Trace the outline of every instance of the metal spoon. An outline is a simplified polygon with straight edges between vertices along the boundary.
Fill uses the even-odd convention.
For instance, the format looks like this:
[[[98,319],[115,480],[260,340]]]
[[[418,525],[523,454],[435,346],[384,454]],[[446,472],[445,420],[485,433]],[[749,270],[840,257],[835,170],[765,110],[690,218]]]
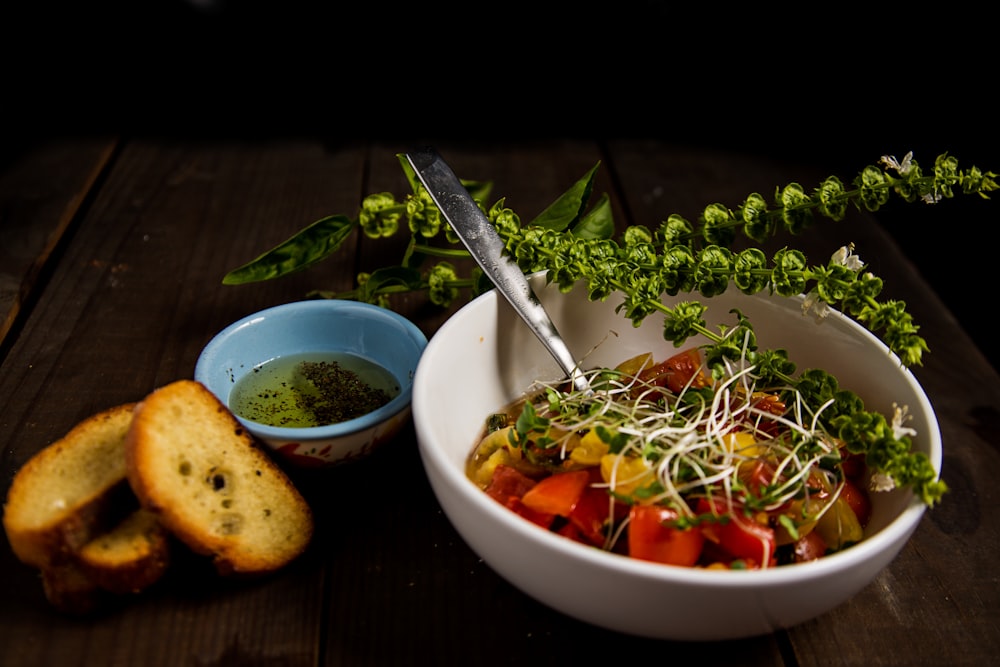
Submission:
[[[527,281],[521,269],[504,251],[504,244],[492,224],[448,165],[433,148],[420,148],[406,154],[407,159],[435,203],[483,271],[556,360],[578,391],[589,393],[591,389],[576,360]]]

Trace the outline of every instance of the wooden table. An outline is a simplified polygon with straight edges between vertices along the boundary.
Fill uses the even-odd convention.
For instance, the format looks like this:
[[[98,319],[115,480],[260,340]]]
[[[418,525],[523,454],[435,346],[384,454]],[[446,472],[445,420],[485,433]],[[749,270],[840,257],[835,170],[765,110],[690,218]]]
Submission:
[[[90,665],[203,665],[582,664],[599,655],[605,664],[667,660],[693,664],[791,665],[985,665],[1000,656],[1000,574],[996,480],[1000,478],[1000,378],[916,268],[872,216],[855,212],[845,222],[815,226],[799,240],[811,257],[822,257],[849,241],[886,281],[886,295],[905,300],[933,351],[915,371],[937,410],[945,443],[944,478],[953,491],[926,516],[910,543],[876,581],[845,604],[819,619],[769,636],[710,644],[669,643],[634,638],[587,626],[538,604],[497,576],[463,543],[439,508],[421,468],[412,428],[367,460],[316,474],[295,474],[317,515],[318,532],[306,555],[276,575],[252,583],[220,580],[198,556],[182,556],[159,585],[96,617],[64,617],[48,607],[37,574],[16,560],[6,542],[0,547],[0,662],[4,667]],[[411,144],[388,142],[326,144],[308,139],[195,141],[85,137],[30,143],[7,155],[0,172],[0,337],[0,451],[4,496],[14,473],[30,456],[96,410],[140,398],[157,386],[191,375],[201,347],[226,324],[261,308],[303,298],[311,289],[345,289],[356,274],[398,260],[399,243],[353,238],[336,256],[307,271],[266,283],[224,287],[222,276],[320,217],[340,212],[353,217],[364,194],[408,191],[395,155]],[[810,188],[826,175],[824,166],[647,141],[552,140],[478,145],[441,141],[437,146],[462,177],[494,181],[494,196],[529,219],[600,160],[598,191],[609,192],[618,223],[656,224],[674,211],[691,218],[712,201],[734,206],[755,190],[766,194],[794,179]],[[449,314],[413,295],[394,304],[430,336]],[[860,155],[857,170],[878,158]]]

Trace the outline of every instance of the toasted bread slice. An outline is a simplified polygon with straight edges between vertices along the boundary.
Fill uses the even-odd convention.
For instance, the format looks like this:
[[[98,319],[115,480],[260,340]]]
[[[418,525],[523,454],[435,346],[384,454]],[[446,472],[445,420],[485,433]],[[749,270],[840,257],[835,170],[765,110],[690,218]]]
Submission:
[[[135,409],[125,446],[127,479],[143,506],[150,510],[171,533],[195,552],[212,557],[220,574],[258,574],[276,570],[300,555],[311,541],[314,519],[308,504],[283,471],[259,446],[233,415],[205,386],[193,380],[179,380],[151,392]]]
[[[109,593],[98,586],[83,570],[74,559],[65,562],[50,565],[41,570],[41,578],[45,597],[56,610],[67,614],[82,615],[94,612],[103,606]]]
[[[153,513],[140,507],[111,530],[86,544],[76,555],[81,571],[93,582],[102,589],[117,594],[138,593],[158,581],[168,568],[170,560],[170,546],[168,533]]]
[[[99,413],[80,422],[63,437],[36,453],[15,474],[4,505],[3,525],[12,549],[21,561],[41,570],[59,564],[119,520],[124,513],[119,509],[131,494],[126,481],[124,442],[132,417],[134,404],[124,404]]]
[[[170,559],[169,535],[150,512],[139,508],[110,530],[88,543],[66,560],[48,565],[40,571],[45,598],[59,611],[69,614],[82,615],[97,611],[115,600],[122,600],[125,595],[139,593],[160,579],[167,569]]]

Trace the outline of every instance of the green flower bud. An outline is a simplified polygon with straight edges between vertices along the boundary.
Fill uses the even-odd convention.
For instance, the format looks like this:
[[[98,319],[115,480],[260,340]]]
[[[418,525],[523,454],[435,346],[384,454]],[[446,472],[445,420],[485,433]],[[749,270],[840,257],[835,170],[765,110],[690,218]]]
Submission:
[[[734,218],[728,208],[720,204],[712,204],[705,208],[700,219],[703,225],[703,236],[708,243],[723,246],[731,245],[736,236],[733,228]]]
[[[873,212],[877,210],[888,201],[889,196],[887,178],[886,174],[875,166],[866,166],[860,175],[857,184],[859,191],[859,198],[866,209]]]
[[[819,202],[819,209],[822,214],[835,221],[841,220],[845,217],[847,209],[848,199],[845,193],[845,188],[840,179],[835,176],[831,176],[824,180],[817,190]]]
[[[671,214],[666,221],[663,221],[656,232],[656,240],[661,243],[666,247],[675,245],[690,237],[693,231],[693,227],[689,221],[677,214]]]
[[[780,199],[783,208],[782,217],[785,228],[792,234],[798,234],[807,226],[812,219],[812,211],[808,208],[811,204],[811,200],[805,193],[801,185],[797,183],[790,183],[781,190]]]
[[[757,193],[752,193],[738,210],[740,216],[744,224],[744,232],[747,237],[758,242],[763,242],[774,233],[774,220],[768,213],[768,207],[765,198]]]
[[[450,284],[458,279],[454,266],[447,262],[440,262],[432,268],[427,277],[429,299],[433,304],[447,308],[458,295],[458,289]]]
[[[384,238],[392,236],[398,229],[399,219],[401,215],[400,208],[391,193],[379,193],[367,196],[363,199],[358,218],[360,227],[368,238]]]
[[[799,251],[785,248],[776,252],[773,259],[774,267],[771,273],[771,283],[776,293],[782,296],[794,296],[803,292],[806,284],[804,273],[806,266],[806,257]]]

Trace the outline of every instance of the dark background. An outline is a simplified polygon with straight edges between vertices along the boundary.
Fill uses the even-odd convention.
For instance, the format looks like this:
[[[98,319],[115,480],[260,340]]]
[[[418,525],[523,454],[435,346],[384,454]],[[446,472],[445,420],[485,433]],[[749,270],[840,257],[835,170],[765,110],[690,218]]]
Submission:
[[[421,3],[176,0],[122,3],[97,0],[84,3],[8,3],[0,11],[0,124],[4,153],[43,136],[104,133],[220,137],[318,136],[330,141],[430,137],[475,141],[561,137],[654,138],[817,164],[829,173],[849,178],[885,153],[901,157],[910,149],[926,169],[944,151],[959,157],[960,165],[1000,171],[995,90],[997,60],[989,49],[991,20],[963,10],[937,6],[932,15],[910,6],[860,10],[840,5],[777,11],[657,2],[492,4],[427,6]],[[998,368],[991,332],[993,243],[998,221],[998,194],[990,202],[964,196],[930,207],[903,204],[887,206],[877,214]]]

